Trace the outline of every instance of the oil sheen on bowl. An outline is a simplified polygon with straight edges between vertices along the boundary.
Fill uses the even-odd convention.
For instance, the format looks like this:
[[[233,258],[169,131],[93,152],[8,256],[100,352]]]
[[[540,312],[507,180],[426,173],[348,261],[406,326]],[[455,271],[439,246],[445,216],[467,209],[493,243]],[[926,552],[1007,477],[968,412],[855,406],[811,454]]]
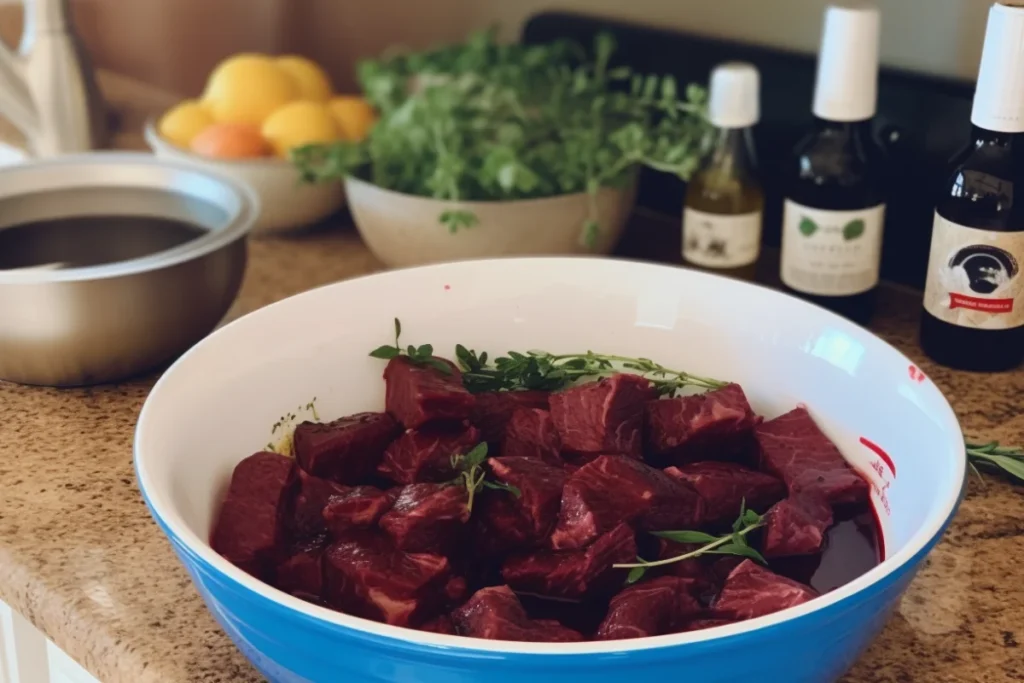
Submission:
[[[839,679],[878,633],[924,559],[952,519],[962,495],[965,471],[962,436],[955,416],[940,391],[901,354],[870,333],[823,310],[768,289],[676,268],[608,260],[551,258],[471,261],[390,272],[313,290],[248,315],[213,334],[179,360],[157,384],[140,414],[135,443],[135,469],[146,502],[218,622],[262,673],[275,682],[445,683],[514,682],[662,683],[682,679],[704,683],[825,683]],[[383,407],[382,362],[367,356],[370,350],[390,342],[394,317],[402,319],[404,343],[432,343],[439,354],[450,355],[455,344],[495,352],[539,347],[554,353],[590,350],[650,358],[694,373],[742,383],[754,408],[770,419],[802,402],[871,486],[885,546],[885,561],[855,580],[808,603],[751,621],[694,632],[632,640],[559,644],[476,640],[396,628],[335,612],[292,597],[258,581],[218,556],[207,544],[212,522],[236,462],[265,446],[279,417],[315,399],[319,415],[329,418]]]

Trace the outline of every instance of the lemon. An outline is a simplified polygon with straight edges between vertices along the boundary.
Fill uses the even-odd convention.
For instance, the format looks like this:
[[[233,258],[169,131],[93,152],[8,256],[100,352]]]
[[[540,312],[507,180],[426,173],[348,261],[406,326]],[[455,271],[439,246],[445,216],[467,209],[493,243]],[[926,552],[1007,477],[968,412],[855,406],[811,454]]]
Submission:
[[[297,98],[298,94],[291,77],[275,63],[273,59],[264,55],[246,53],[227,59],[216,67],[210,76],[202,99],[211,111],[216,122],[248,124],[259,126],[274,111]]]
[[[376,120],[376,113],[368,102],[360,96],[338,96],[331,99],[328,105],[342,136],[342,139],[350,141],[360,141],[366,137]]]
[[[290,103],[273,112],[262,125],[262,134],[280,157],[287,157],[290,150],[303,145],[319,143],[329,143],[339,139],[340,133],[333,117],[325,104],[318,102],[304,100]]]
[[[329,77],[319,65],[309,59],[299,56],[290,55],[281,57],[275,60],[276,65],[292,79],[300,99],[325,102],[331,98],[332,88]]]
[[[199,102],[188,100],[180,103],[168,111],[160,118],[157,128],[161,136],[176,145],[187,148],[195,137],[214,122],[211,115]]]

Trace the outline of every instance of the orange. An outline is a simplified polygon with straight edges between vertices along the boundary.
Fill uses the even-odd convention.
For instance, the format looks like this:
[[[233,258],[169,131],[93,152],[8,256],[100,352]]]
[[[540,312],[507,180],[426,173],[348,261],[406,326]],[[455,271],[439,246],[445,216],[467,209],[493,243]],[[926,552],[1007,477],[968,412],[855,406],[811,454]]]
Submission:
[[[203,156],[221,159],[243,159],[265,157],[271,153],[271,149],[262,136],[258,127],[253,125],[233,123],[212,124],[194,137],[190,146],[191,150]]]

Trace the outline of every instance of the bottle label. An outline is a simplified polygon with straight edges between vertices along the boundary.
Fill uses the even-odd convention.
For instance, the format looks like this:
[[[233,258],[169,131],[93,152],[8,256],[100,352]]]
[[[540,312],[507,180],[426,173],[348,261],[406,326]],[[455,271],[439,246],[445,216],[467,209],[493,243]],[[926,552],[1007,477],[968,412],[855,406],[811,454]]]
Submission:
[[[877,285],[879,277],[885,205],[850,211],[833,211],[805,207],[791,200],[785,200],[782,234],[781,278],[788,287],[803,293],[822,296],[849,296],[869,291]]]
[[[1016,328],[1024,325],[1024,277],[1020,273],[1020,263],[1024,256],[1024,232],[998,232],[970,228],[950,221],[935,213],[924,301],[925,310],[944,322],[964,327],[994,330]]]
[[[760,253],[762,223],[762,213],[758,211],[747,214],[731,215],[714,214],[696,210],[686,207],[683,216],[683,256],[686,261],[706,268],[733,268],[745,266],[755,262]]]

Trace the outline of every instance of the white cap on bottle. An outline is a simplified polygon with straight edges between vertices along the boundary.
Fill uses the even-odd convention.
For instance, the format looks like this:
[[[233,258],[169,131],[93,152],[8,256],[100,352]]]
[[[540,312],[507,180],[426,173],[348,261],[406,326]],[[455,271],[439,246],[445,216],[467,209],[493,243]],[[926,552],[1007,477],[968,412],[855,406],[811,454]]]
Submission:
[[[753,65],[742,62],[727,62],[716,67],[711,74],[708,114],[710,123],[719,128],[746,128],[754,125],[760,120],[760,79],[758,70]]]
[[[844,122],[863,121],[874,117],[877,107],[877,88],[879,61],[880,15],[877,6],[858,3],[850,5],[832,5],[826,9],[822,42],[818,63],[813,111],[816,116],[827,120]]]
[[[990,9],[988,23],[972,115],[972,123],[981,128],[997,132],[1012,133],[1024,133],[1024,8],[1019,4],[1009,4],[997,3]]]

